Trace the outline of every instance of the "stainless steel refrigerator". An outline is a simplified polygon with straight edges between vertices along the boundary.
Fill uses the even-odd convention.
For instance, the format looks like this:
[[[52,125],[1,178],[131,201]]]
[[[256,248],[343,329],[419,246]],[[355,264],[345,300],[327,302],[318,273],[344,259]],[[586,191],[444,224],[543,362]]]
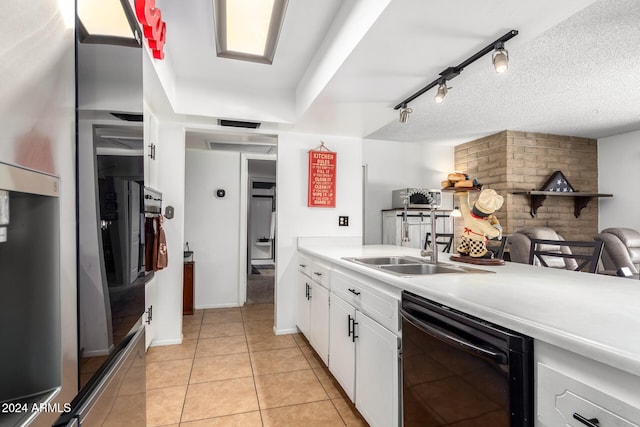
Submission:
[[[78,146],[84,142],[78,139],[78,101],[76,63],[77,35],[75,1],[35,0],[28,2],[0,2],[0,155],[0,359],[0,426],[33,426],[72,425],[101,426],[114,425],[145,426],[144,328],[142,319],[144,306],[144,277],[134,285],[111,289],[106,285],[101,297],[104,310],[80,317],[80,295],[91,295],[94,289],[79,287],[80,278],[86,274],[86,264],[79,262],[83,248],[79,243],[79,212],[89,207],[77,197],[82,178],[78,176]],[[89,351],[80,336],[82,330],[101,336],[106,345]],[[95,363],[89,373],[83,360],[86,355]],[[92,111],[94,117],[104,117],[105,111]],[[122,110],[118,112],[141,113],[142,103],[138,111]],[[87,329],[87,322],[97,326]],[[100,233],[99,224],[94,231]]]

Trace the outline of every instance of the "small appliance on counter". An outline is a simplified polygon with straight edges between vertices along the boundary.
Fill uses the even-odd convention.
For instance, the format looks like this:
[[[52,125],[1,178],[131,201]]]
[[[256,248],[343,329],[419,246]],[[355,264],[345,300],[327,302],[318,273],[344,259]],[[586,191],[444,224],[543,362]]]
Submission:
[[[404,189],[392,190],[392,208],[405,208],[406,201],[408,200],[407,208],[436,209],[440,207],[442,202],[442,195],[440,190],[427,189],[421,188],[402,188]]]

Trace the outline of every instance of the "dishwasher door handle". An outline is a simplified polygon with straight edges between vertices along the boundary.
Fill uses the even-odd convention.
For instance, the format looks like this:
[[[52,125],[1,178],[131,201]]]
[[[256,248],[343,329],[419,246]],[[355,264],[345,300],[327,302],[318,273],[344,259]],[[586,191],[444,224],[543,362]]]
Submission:
[[[426,333],[450,344],[460,348],[474,352],[488,358],[501,365],[508,365],[508,359],[507,355],[495,348],[489,345],[481,346],[471,342],[464,338],[457,335],[453,331],[446,330],[425,322],[414,316],[402,308],[400,308],[400,312],[403,318],[416,327]]]

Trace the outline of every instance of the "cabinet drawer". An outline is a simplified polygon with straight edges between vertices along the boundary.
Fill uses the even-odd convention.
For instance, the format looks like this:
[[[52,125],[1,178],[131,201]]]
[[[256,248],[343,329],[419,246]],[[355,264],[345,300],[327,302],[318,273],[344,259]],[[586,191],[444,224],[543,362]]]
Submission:
[[[316,260],[313,260],[311,264],[311,269],[310,276],[313,280],[321,285],[327,289],[330,289],[330,281],[331,267],[328,265],[323,263]]]
[[[598,423],[593,424],[604,426],[633,427],[640,427],[640,409],[635,407],[584,383],[568,376],[542,363],[537,363],[537,383],[538,419],[545,425],[550,426],[563,425],[575,427],[584,427],[588,425],[575,418],[574,414],[585,419],[597,419]]]
[[[339,271],[333,271],[332,276],[332,292],[364,313],[386,328],[395,333],[399,331],[398,305],[399,299],[396,298],[375,288],[369,284],[354,276],[349,275]]]
[[[312,262],[310,258],[300,253],[298,253],[298,271],[299,271],[303,274],[309,277],[311,277],[311,266]]]

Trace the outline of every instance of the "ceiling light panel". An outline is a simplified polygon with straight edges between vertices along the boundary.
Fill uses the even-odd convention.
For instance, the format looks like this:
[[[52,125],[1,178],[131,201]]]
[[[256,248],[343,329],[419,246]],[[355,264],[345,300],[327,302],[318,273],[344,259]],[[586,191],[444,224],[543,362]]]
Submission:
[[[231,51],[255,55],[264,56],[273,9],[274,1],[270,0],[257,1],[253,0],[226,0],[226,9],[227,49]]]
[[[270,64],[272,63],[288,0],[213,0],[214,6],[214,14],[217,55],[221,57]]]

